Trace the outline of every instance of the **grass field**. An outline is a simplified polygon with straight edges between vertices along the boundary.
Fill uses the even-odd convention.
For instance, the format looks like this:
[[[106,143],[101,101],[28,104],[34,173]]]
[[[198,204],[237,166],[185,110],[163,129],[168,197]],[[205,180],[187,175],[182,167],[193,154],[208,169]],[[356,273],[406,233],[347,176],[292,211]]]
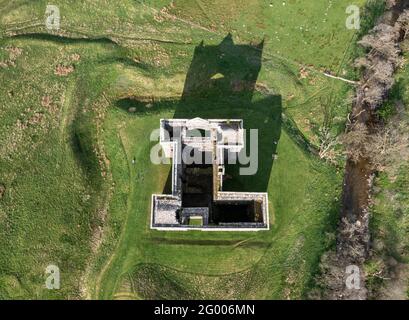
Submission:
[[[323,76],[324,69],[343,76],[350,76],[348,64],[353,48],[354,32],[345,28],[345,9],[350,1],[234,1],[122,1],[115,4],[107,1],[88,1],[75,5],[68,1],[55,1],[61,12],[61,31],[52,33],[44,28],[45,1],[0,1],[0,153],[0,184],[6,187],[0,203],[0,298],[172,298],[302,298],[308,293],[321,253],[332,245],[342,174],[337,167],[318,159],[312,151],[319,141],[319,128],[323,122],[322,100],[331,104],[333,133],[341,132],[350,101],[350,85]],[[189,116],[243,118],[248,128],[258,128],[262,134],[260,172],[254,177],[243,177],[230,181],[226,187],[269,192],[271,230],[257,233],[158,232],[149,229],[150,197],[152,193],[163,193],[171,167],[153,165],[149,159],[150,148],[156,143],[149,140],[149,133],[159,126],[159,118]],[[218,45],[229,33],[236,44],[257,45],[264,39],[256,90],[253,95],[228,93],[220,89],[182,101],[186,79],[199,44]],[[46,266],[52,263],[60,266],[62,278],[61,290],[47,290],[44,286]],[[241,79],[243,64],[236,58],[226,70]],[[135,107],[138,112],[128,113],[128,107]],[[273,161],[272,151],[279,156]]]
[[[375,180],[375,196],[373,208],[373,218],[371,222],[372,237],[374,241],[374,255],[367,264],[367,271],[369,275],[369,288],[377,294],[394,299],[409,299],[409,243],[408,239],[409,221],[409,161],[405,157],[404,150],[400,156],[392,158],[385,171],[380,174]],[[388,101],[379,112],[387,123],[392,122],[401,126],[406,134],[409,121],[409,112],[408,108],[409,102],[409,69],[407,66],[396,75],[396,82]],[[397,114],[395,104],[400,102],[406,107]],[[387,277],[378,277],[376,273],[383,273],[390,272]]]

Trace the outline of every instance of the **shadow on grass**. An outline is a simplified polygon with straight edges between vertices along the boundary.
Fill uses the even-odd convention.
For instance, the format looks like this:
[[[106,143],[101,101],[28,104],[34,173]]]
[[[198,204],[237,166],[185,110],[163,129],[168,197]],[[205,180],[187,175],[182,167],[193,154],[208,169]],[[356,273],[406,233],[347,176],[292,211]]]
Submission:
[[[178,104],[178,101],[172,100],[163,100],[159,101],[145,100],[147,99],[141,100],[136,97],[127,97],[119,100],[116,103],[117,108],[125,112],[130,115],[142,116],[162,113],[164,111],[171,110],[175,110]],[[159,128],[159,121],[158,126]]]
[[[194,118],[198,117],[206,119],[242,119],[246,130],[247,142],[246,153],[248,157],[252,148],[250,141],[250,129],[258,129],[258,147],[257,172],[252,175],[240,175],[240,167],[244,168],[249,166],[240,164],[226,166],[226,172],[224,186],[224,190],[251,191],[265,192],[267,188],[275,154],[281,131],[281,119],[282,105],[281,96],[273,95],[265,95],[256,91],[256,82],[261,66],[262,51],[264,40],[257,44],[245,44],[235,45],[230,34],[218,45],[211,45],[207,46],[201,43],[195,48],[193,58],[186,77],[182,96],[175,109],[174,118]],[[170,193],[171,176],[170,174],[163,193]]]
[[[56,35],[40,33],[32,32],[34,33],[23,34],[19,34],[12,36],[12,38],[19,39],[38,40],[47,41],[51,41],[56,43],[65,44],[72,44],[81,43],[85,44],[90,43],[96,43],[115,46],[118,45],[114,41],[106,37],[84,38],[71,38],[67,36]]]

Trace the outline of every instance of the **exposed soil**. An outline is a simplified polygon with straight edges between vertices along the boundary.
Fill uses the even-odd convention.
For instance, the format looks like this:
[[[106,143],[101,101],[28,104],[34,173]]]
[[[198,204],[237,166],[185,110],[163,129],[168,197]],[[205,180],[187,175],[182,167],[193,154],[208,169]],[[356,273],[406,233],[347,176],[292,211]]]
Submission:
[[[55,69],[54,74],[60,76],[66,76],[74,71],[74,66],[71,65],[67,66],[65,66],[60,64],[55,67]]]
[[[372,173],[369,163],[367,159],[363,159],[355,164],[353,161],[348,160],[346,165],[345,172],[343,194],[343,205],[341,213],[341,216],[351,220],[359,220],[363,216],[362,208],[368,207],[368,195],[370,188],[368,181]]]

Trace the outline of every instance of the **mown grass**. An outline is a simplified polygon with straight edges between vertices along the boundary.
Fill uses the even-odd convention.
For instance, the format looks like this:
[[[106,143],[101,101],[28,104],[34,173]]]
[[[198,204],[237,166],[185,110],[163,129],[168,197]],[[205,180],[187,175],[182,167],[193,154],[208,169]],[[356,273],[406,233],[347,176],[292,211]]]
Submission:
[[[303,148],[299,140],[316,145],[318,138],[314,127],[322,125],[323,113],[318,103],[323,99],[330,102],[335,111],[334,130],[340,132],[347,110],[349,85],[326,78],[320,73],[324,68],[342,72],[354,32],[345,28],[345,11],[348,1],[339,1],[330,6],[328,1],[303,2],[299,1],[272,1],[273,6],[261,1],[175,2],[171,7],[168,1],[124,1],[114,4],[107,1],[87,1],[78,6],[62,0],[54,3],[60,7],[62,16],[60,32],[49,32],[43,25],[46,1],[16,1],[6,3],[0,14],[1,60],[8,59],[7,45],[23,48],[23,56],[17,59],[16,66],[0,69],[1,83],[5,85],[0,95],[1,139],[6,139],[22,112],[32,106],[40,108],[43,95],[50,95],[57,106],[57,113],[49,116],[52,125],[35,133],[25,128],[22,140],[10,159],[3,159],[0,168],[0,182],[5,184],[6,192],[0,203],[0,240],[1,298],[112,298],[116,297],[163,298],[301,298],[307,292],[321,253],[330,245],[335,224],[341,176],[337,169],[319,160]],[[169,167],[150,164],[149,153],[154,142],[149,142],[149,133],[158,127],[159,119],[180,114],[179,101],[188,69],[196,46],[204,39],[205,44],[218,44],[230,31],[236,43],[265,42],[258,83],[276,97],[280,96],[282,111],[295,127],[281,126],[276,151],[279,157],[263,169],[265,176],[231,183],[231,187],[243,187],[269,192],[271,231],[256,233],[175,233],[151,231],[149,227],[150,194],[162,192],[169,174]],[[237,110],[215,98],[213,110],[198,109],[194,102],[206,103],[206,99],[191,101],[190,115],[244,117],[251,126],[264,125],[266,133],[276,129],[263,122],[273,113],[261,102],[267,95],[260,93],[251,101],[262,110],[251,115],[243,104]],[[57,291],[44,290],[45,268],[51,262],[60,266],[62,273],[62,289]],[[156,106],[143,113],[130,114],[126,112],[130,97],[153,101]],[[91,241],[97,226],[103,226],[104,239],[96,256]],[[65,77],[55,76],[56,64],[75,65],[74,72]],[[101,163],[101,144],[108,155],[109,164]],[[108,215],[102,220],[100,213],[108,200]],[[300,69],[308,64],[307,77],[300,77]],[[71,56],[74,52],[82,56],[78,62],[73,62]],[[272,150],[267,137],[265,155]],[[168,14],[157,13],[166,4]],[[271,108],[278,106],[272,99]]]

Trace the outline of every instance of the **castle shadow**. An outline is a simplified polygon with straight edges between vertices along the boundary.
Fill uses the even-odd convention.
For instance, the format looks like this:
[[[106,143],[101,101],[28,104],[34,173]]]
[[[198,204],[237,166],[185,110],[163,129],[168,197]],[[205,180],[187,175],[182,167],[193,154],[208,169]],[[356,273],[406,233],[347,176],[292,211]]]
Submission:
[[[228,191],[243,191],[266,192],[281,132],[281,121],[282,105],[281,96],[262,93],[261,90],[257,90],[257,80],[261,67],[261,60],[264,41],[256,44],[235,44],[229,33],[219,45],[205,45],[201,42],[195,49],[192,61],[187,74],[181,99],[175,109],[174,118],[189,119],[199,117],[205,119],[243,119],[247,142],[246,151],[247,156],[250,156],[250,150],[256,149],[258,155],[255,159],[257,168],[255,174],[249,175],[240,174],[240,168],[249,167],[244,164],[227,164],[223,190]],[[258,135],[257,146],[251,146],[256,141],[250,141],[250,129],[258,129]],[[170,173],[163,193],[170,193],[171,183],[172,178]]]

